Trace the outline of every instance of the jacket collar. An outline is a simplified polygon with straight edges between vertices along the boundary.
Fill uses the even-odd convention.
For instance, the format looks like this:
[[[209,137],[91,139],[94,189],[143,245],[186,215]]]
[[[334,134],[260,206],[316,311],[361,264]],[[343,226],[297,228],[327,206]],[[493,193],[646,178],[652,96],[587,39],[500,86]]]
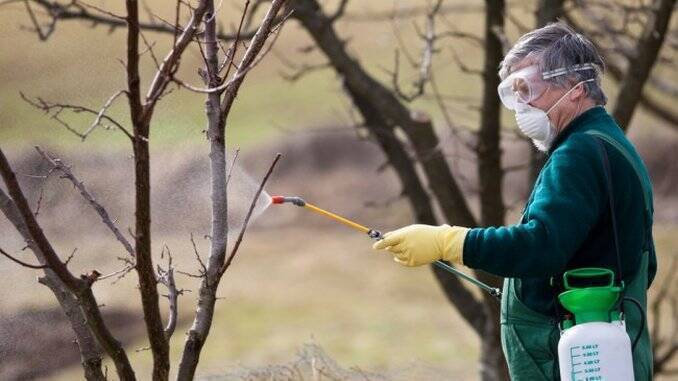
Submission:
[[[555,139],[548,152],[549,155],[572,134],[576,132],[582,132],[592,128],[595,125],[591,123],[598,119],[608,117],[606,118],[611,118],[603,106],[598,105],[593,107],[579,115],[571,121]]]

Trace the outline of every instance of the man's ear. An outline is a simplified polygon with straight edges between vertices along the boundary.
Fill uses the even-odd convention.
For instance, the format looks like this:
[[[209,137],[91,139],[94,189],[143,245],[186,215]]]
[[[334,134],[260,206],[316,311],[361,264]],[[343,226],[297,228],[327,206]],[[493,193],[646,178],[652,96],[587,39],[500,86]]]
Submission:
[[[581,83],[577,84],[574,89],[570,92],[569,97],[570,101],[577,101],[586,96],[586,90],[585,83]]]

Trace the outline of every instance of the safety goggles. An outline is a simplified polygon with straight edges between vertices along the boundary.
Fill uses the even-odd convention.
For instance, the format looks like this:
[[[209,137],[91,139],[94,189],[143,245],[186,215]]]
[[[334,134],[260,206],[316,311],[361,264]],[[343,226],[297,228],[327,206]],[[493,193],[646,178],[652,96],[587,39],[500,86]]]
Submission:
[[[499,96],[504,106],[511,110],[515,110],[518,103],[527,104],[541,96],[548,87],[548,82],[543,80],[538,66],[534,65],[523,68],[512,73],[501,82],[498,87]]]
[[[549,82],[545,80],[564,75],[577,71],[590,70],[596,70],[592,64],[588,63],[564,68],[560,68],[550,71],[540,72],[538,66],[534,65],[523,68],[512,73],[501,82],[498,87],[499,96],[504,106],[511,110],[515,110],[518,103],[527,104],[540,97],[546,90],[549,86]]]

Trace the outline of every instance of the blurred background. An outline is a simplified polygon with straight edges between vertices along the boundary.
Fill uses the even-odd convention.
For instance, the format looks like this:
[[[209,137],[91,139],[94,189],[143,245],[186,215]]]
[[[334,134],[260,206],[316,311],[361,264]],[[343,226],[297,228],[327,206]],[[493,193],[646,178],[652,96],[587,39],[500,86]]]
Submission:
[[[248,230],[242,248],[221,283],[215,321],[201,357],[199,376],[217,375],[297,361],[307,351],[323,351],[346,369],[354,367],[406,379],[478,379],[479,338],[447,299],[429,268],[404,269],[384,254],[373,252],[369,238],[292,206],[273,206],[259,211]],[[121,269],[124,250],[70,183],[55,174],[44,179],[49,167],[32,147],[38,146],[67,163],[126,233],[134,224],[134,187],[132,149],[127,138],[115,128],[97,128],[83,140],[65,128],[63,122],[84,133],[95,117],[85,113],[45,113],[22,98],[100,109],[113,93],[125,88],[126,29],[86,20],[60,20],[54,24],[41,2],[4,1],[0,7],[0,141],[32,205],[40,204],[38,219],[62,259],[76,251],[68,267],[77,274],[95,270],[105,274]],[[342,78],[295,17],[286,21],[268,55],[250,72],[239,93],[227,123],[227,145],[231,156],[239,149],[229,202],[236,208],[247,206],[276,151],[284,155],[265,190],[271,194],[299,195],[312,203],[384,231],[416,221],[396,175],[342,85]],[[151,126],[152,234],[156,262],[164,245],[171,250],[177,269],[194,274],[199,267],[190,238],[194,235],[197,251],[205,258],[209,251],[210,212],[208,143],[206,137],[205,96],[172,85],[158,104]],[[431,67],[435,74],[435,89],[403,104],[432,120],[446,158],[474,214],[479,212],[477,163],[469,144],[479,127],[483,94],[484,32],[486,4],[480,1],[445,1],[434,18],[441,33],[448,30],[452,36],[438,40]],[[4,259],[0,259],[0,379],[74,380],[82,378],[78,352],[69,327],[49,289],[37,283],[38,273]],[[655,238],[660,262],[657,284],[676,283],[667,271],[678,246],[678,127],[675,123],[677,78],[675,56],[678,39],[674,16],[643,91],[656,107],[636,106],[627,132],[648,166],[655,190]],[[411,93],[419,74],[417,65],[408,64],[407,52],[418,60],[424,46],[422,39],[433,1],[351,1],[333,26],[349,53],[374,78],[393,90],[396,50],[400,58],[399,85]],[[618,51],[635,49],[651,16],[647,15],[655,1],[592,2],[564,1],[565,12],[608,48],[606,57],[621,68],[623,78],[631,59]],[[111,285],[112,278],[94,284],[94,290],[112,330],[124,342],[138,375],[151,374],[151,352],[134,350],[147,346],[135,273]],[[530,189],[531,144],[516,134],[512,114],[502,111],[503,195],[507,224],[517,220]],[[505,37],[509,46],[538,23],[536,13],[549,2],[516,1],[506,4]],[[193,291],[180,296],[178,330],[171,342],[172,360],[177,361],[194,312],[198,282],[193,278],[177,274],[178,287]],[[143,0],[140,19],[161,24],[174,18],[174,2]],[[204,64],[198,47],[192,47],[184,54],[177,77],[202,87],[198,71]],[[29,259],[20,236],[3,216],[0,220],[0,247]],[[217,18],[226,32],[238,26],[244,1],[222,0]],[[669,346],[675,345],[676,303],[669,301],[663,313],[651,319],[662,320]],[[161,59],[172,45],[172,34],[147,31],[143,32]],[[128,103],[122,96],[106,113],[129,126]],[[156,69],[150,54],[142,55],[141,88],[146,89]],[[631,21],[623,25],[626,38],[606,38],[603,19],[613,27],[629,13]],[[622,82],[606,74],[603,85],[613,109]],[[124,15],[123,2],[91,0],[87,4]],[[321,1],[322,9],[329,14],[337,8],[339,1]],[[43,40],[36,32],[31,12],[43,30],[51,33]],[[263,17],[265,6],[254,12],[254,25]]]

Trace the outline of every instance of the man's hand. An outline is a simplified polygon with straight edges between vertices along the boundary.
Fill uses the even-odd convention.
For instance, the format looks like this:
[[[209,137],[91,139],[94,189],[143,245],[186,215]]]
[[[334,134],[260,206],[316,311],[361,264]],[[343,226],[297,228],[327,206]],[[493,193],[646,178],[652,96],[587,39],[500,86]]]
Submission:
[[[415,224],[385,234],[383,239],[372,245],[375,250],[385,249],[394,255],[394,260],[406,266],[418,266],[432,263],[438,260],[446,260],[458,265],[463,264],[463,252],[464,240],[469,229],[462,227],[445,225],[435,226]]]

